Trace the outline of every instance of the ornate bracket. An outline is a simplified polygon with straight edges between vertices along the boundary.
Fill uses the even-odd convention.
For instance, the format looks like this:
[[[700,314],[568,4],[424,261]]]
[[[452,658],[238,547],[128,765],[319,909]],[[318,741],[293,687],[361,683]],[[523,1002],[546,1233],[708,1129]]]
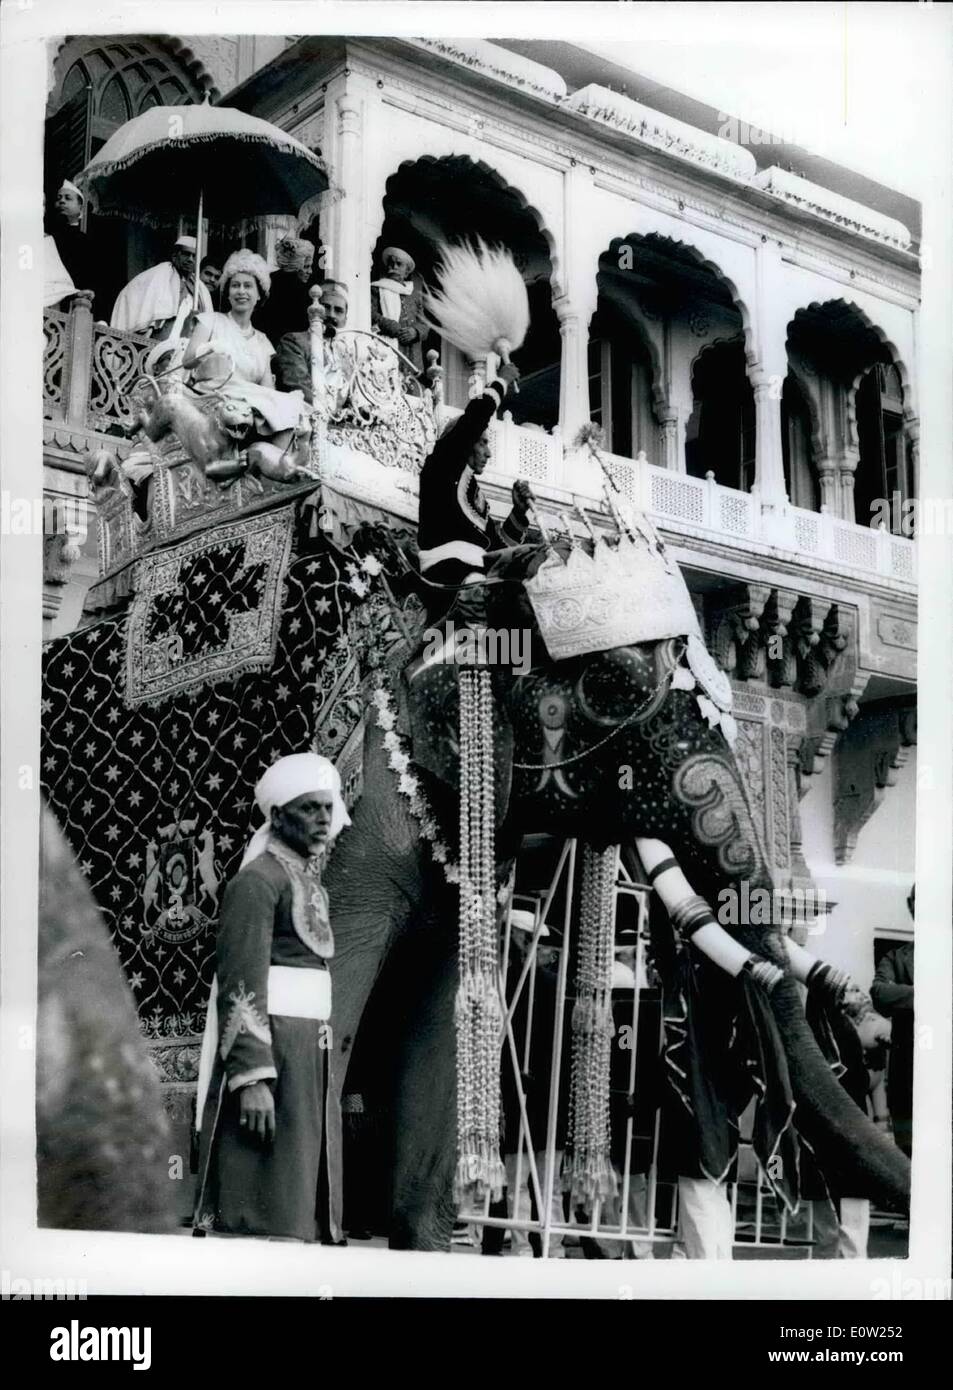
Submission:
[[[875,705],[859,714],[841,739],[837,755],[834,806],[834,845],[836,862],[842,865],[850,862],[861,830],[884,799],[887,788],[896,784],[898,771],[908,759],[910,748],[916,744],[916,705]]]

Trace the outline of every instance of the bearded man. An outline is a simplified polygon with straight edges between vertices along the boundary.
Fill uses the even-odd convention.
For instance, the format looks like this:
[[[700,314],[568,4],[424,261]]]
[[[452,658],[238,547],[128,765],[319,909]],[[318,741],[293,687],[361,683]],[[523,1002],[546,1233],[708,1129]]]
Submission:
[[[349,820],[341,795],[340,778],[332,763],[315,753],[301,753],[279,759],[256,784],[255,800],[266,821],[249,843],[239,871],[226,888],[221,905],[216,950],[217,970],[202,1049],[197,1116],[200,1132],[199,1180],[195,1211],[196,1232],[271,1236],[309,1241],[330,1236],[332,1197],[340,1180],[339,1159],[326,1151],[327,1053],[330,1045],[331,987],[328,963],[334,949],[327,897],[320,876],[324,853]]]

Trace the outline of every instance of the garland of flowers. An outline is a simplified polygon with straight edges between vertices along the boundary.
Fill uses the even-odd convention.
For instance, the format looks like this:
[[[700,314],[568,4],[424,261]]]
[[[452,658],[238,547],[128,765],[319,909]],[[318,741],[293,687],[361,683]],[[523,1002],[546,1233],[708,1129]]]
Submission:
[[[376,723],[383,733],[383,742],[390,768],[398,775],[398,790],[409,800],[409,810],[417,822],[421,835],[430,845],[434,860],[442,865],[447,882],[452,885],[460,884],[460,867],[452,861],[448,847],[441,837],[440,832],[417,778],[410,770],[410,759],[401,737],[396,731],[396,714],[391,693],[382,673],[376,673],[376,685],[371,697],[375,710]]]
[[[617,847],[600,851],[584,846],[581,891],[581,918],[576,985],[577,998],[572,1017],[572,1051],[567,1144],[563,1170],[563,1187],[571,1193],[572,1202],[589,1209],[595,1199],[611,1196],[618,1190],[610,1154],[609,1074],[612,1040],[614,1033],[611,993],[614,952],[614,895]]]

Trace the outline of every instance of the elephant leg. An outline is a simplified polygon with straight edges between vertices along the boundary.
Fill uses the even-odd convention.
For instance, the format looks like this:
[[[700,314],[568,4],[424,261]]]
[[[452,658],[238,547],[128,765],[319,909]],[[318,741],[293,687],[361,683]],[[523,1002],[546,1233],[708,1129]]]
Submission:
[[[399,1053],[395,1105],[395,1156],[390,1247],[396,1249],[449,1250],[456,1207],[452,1193],[456,1154],[456,1059],[454,1009],[458,976],[455,933],[444,922],[438,929],[426,931],[414,944],[411,975],[414,1003]]]

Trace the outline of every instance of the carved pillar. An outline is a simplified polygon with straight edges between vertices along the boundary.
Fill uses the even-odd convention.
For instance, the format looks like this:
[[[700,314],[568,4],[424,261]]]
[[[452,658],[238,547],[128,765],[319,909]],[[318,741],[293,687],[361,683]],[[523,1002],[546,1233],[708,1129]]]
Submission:
[[[755,304],[748,351],[749,373],[755,400],[756,428],[756,452],[755,479],[762,507],[770,511],[783,511],[788,502],[783,469],[781,418],[781,403],[783,383],[788,369],[786,342],[787,326],[785,315],[777,306],[782,302],[775,286],[781,275],[780,247],[775,242],[765,242],[755,249]]]
[[[563,178],[563,245],[561,249],[562,293],[553,303],[560,325],[561,345],[559,430],[570,450],[580,428],[590,420],[588,382],[588,350],[589,324],[597,304],[597,260],[592,257],[585,232],[587,227],[586,209],[592,195],[592,177],[578,165],[566,171]]]
[[[329,204],[328,228],[322,227],[322,241],[326,242],[325,270],[328,277],[342,281],[348,289],[348,327],[370,330],[370,266],[372,249],[365,181],[364,149],[369,140],[368,119],[369,97],[363,80],[347,73],[329,85],[327,97],[330,172],[334,187]]]
[[[844,452],[839,462],[839,494],[837,515],[842,519],[851,522],[855,522],[854,485],[856,472],[859,461],[859,451],[849,447]],[[870,518],[861,518],[861,524],[865,524]]]
[[[773,510],[786,508],[788,501],[784,477],[781,426],[781,394],[777,384],[777,373],[773,377],[757,369],[750,374],[755,401],[756,441],[755,480],[760,496],[762,507]]]
[[[678,411],[672,407],[666,407],[660,413],[660,449],[662,466],[666,469],[672,471],[678,471],[679,463],[678,442]]]
[[[72,300],[69,328],[69,339],[65,362],[66,380],[64,384],[64,394],[66,401],[66,420],[70,425],[85,427],[90,387],[93,339],[92,291],[78,291]]]
[[[767,666],[769,683],[776,687],[793,687],[797,678],[796,654],[789,630],[793,613],[798,601],[797,594],[774,588],[767,603],[762,621],[762,630],[765,637]]]
[[[561,433],[570,445],[589,418],[588,363],[588,324],[584,323],[581,311],[564,295],[553,303],[560,325],[561,353],[559,423]]]

